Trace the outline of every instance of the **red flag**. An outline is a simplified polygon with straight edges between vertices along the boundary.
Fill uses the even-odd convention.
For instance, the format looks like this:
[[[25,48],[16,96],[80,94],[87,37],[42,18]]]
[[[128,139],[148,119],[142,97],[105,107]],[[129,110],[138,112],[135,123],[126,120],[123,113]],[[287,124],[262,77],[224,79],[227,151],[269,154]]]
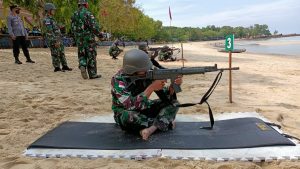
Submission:
[[[172,20],[172,16],[170,6],[169,7],[169,16],[170,20]]]

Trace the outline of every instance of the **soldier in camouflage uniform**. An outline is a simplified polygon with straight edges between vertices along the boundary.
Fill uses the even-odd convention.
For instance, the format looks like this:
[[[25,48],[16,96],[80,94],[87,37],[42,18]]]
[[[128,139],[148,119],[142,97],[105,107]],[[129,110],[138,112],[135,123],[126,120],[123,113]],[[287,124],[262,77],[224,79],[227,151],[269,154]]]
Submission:
[[[161,61],[166,61],[170,59],[171,61],[175,61],[176,59],[172,57],[173,53],[173,52],[170,48],[170,47],[166,45],[164,46],[163,47],[159,53],[159,55],[158,60]]]
[[[102,75],[97,75],[97,67],[96,56],[97,58],[96,48],[97,44],[95,40],[95,35],[102,39],[102,33],[100,32],[100,28],[94,16],[87,10],[88,6],[88,4],[87,0],[79,0],[78,3],[78,7],[79,9],[73,14],[72,19],[71,27],[75,38],[78,49],[79,67],[80,71],[81,69],[81,74],[84,79],[89,79],[87,78],[93,79],[102,77],[100,76]],[[87,74],[88,71],[88,76]]]
[[[119,47],[119,45],[123,45],[121,46],[125,47],[125,44],[123,40],[121,41],[119,38],[115,40],[112,44],[109,49],[109,55],[112,56],[112,59],[117,59],[117,57],[123,50],[122,51]]]
[[[178,108],[174,106],[178,103],[174,97],[175,93],[172,87],[165,87],[166,80],[157,80],[153,81],[145,80],[137,80],[132,85],[128,86],[130,83],[128,76],[132,76],[143,77],[147,71],[151,69],[152,65],[148,56],[145,52],[137,49],[133,49],[125,53],[123,60],[123,68],[115,74],[111,81],[112,105],[112,109],[114,113],[114,118],[117,124],[124,130],[140,134],[144,140],[147,140],[149,136],[157,130],[166,131],[174,128],[174,121]],[[168,96],[170,102],[165,102],[161,99],[153,100],[148,99],[153,92],[157,93],[159,92],[163,93],[167,98]],[[182,81],[182,77],[178,77],[175,81],[176,84],[181,85]]]
[[[72,71],[72,69],[68,67],[64,51],[64,46],[62,42],[62,35],[60,29],[54,19],[53,16],[56,9],[54,5],[51,3],[46,3],[44,8],[46,13],[46,16],[43,21],[45,37],[47,41],[49,47],[51,51],[52,61],[53,66],[54,68],[54,72],[61,71]],[[60,68],[60,64],[62,65],[62,69]]]

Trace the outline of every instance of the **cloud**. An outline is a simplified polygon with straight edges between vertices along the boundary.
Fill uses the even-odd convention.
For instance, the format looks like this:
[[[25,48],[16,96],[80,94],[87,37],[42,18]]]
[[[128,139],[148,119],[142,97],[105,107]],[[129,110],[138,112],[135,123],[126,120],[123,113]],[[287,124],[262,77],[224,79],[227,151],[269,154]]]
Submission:
[[[187,26],[198,27],[204,27],[208,25],[225,26],[223,25],[236,26],[249,26],[257,23],[260,24],[268,24],[273,30],[277,29],[281,32],[288,32],[292,33],[300,31],[300,0],[277,0],[272,1],[264,0],[265,1],[257,0],[253,0],[249,2],[235,0],[227,1],[231,4],[221,1],[204,1],[206,2],[195,0],[172,0],[174,1],[166,0],[138,1],[137,2],[144,3],[144,5],[145,13],[157,20],[161,20],[164,25],[169,25],[168,8],[171,1],[171,7],[173,18],[172,25],[183,27]]]
[[[248,25],[257,23],[262,22],[278,20],[293,19],[288,17],[297,13],[298,15],[300,8],[300,1],[294,0],[283,0],[272,3],[261,4],[250,6],[235,10],[225,11],[218,12],[214,14],[195,17],[190,20],[185,19],[185,20],[181,19],[175,24],[184,25],[196,26],[217,25],[230,25],[235,26],[248,24]]]

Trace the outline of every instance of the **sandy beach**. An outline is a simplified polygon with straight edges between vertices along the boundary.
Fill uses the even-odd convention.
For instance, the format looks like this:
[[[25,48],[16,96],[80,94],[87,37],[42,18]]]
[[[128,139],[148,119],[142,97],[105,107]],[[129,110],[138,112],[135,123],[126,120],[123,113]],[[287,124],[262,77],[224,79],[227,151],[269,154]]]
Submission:
[[[117,60],[113,60],[108,55],[108,47],[98,47],[98,71],[104,77],[94,80],[82,80],[78,67],[77,48],[66,48],[66,56],[70,67],[75,69],[71,72],[60,72],[54,74],[49,49],[30,49],[31,58],[36,61],[36,65],[25,63],[25,58],[21,51],[20,60],[24,63],[17,66],[14,62],[11,49],[0,50],[0,168],[7,169],[27,169],[62,168],[67,169],[76,168],[80,169],[105,168],[167,169],[198,169],[202,168],[217,169],[233,169],[237,168],[256,169],[262,168],[269,169],[279,168],[290,169],[300,168],[300,162],[282,161],[268,163],[234,162],[208,162],[181,160],[174,160],[157,158],[141,161],[117,159],[104,159],[88,160],[77,158],[48,159],[30,158],[22,155],[27,146],[44,134],[62,122],[96,116],[110,114],[112,113],[111,108],[110,81],[112,76],[122,66],[122,56]],[[300,66],[300,56],[281,56],[242,53],[233,55],[233,66],[239,66],[241,70],[233,72],[233,99],[234,103],[230,104],[228,100],[228,73],[224,72],[223,78],[209,100],[214,113],[233,112],[257,112],[274,122],[281,125],[283,131],[296,137],[300,137]],[[212,66],[217,63],[219,67],[228,67],[228,54],[219,52],[209,46],[207,42],[184,43],[184,52],[186,61],[185,66]],[[183,103],[190,102],[198,102],[210,86],[217,72],[200,75],[184,76],[183,92],[178,95],[179,101]],[[178,114],[207,114],[207,105],[200,105],[195,107],[180,109]],[[165,67],[181,67],[182,62],[161,62]],[[126,47],[126,51],[134,47]],[[176,43],[173,47],[180,47]]]

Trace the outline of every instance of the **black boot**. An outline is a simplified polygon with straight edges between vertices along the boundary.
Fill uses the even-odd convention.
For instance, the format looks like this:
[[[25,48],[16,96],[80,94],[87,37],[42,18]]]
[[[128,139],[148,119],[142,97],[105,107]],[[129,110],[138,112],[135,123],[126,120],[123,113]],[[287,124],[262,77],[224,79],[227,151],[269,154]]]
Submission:
[[[22,62],[17,59],[15,61],[16,64],[22,64]]]
[[[101,78],[103,76],[99,75],[96,75],[89,78],[92,79]]]
[[[72,71],[72,68],[67,67],[69,66],[64,66],[63,65],[62,70],[68,71]]]
[[[35,63],[35,61],[34,61],[29,58],[29,60],[28,58],[26,62],[29,63]]]
[[[62,71],[60,67],[56,67],[54,70],[54,72]]]

